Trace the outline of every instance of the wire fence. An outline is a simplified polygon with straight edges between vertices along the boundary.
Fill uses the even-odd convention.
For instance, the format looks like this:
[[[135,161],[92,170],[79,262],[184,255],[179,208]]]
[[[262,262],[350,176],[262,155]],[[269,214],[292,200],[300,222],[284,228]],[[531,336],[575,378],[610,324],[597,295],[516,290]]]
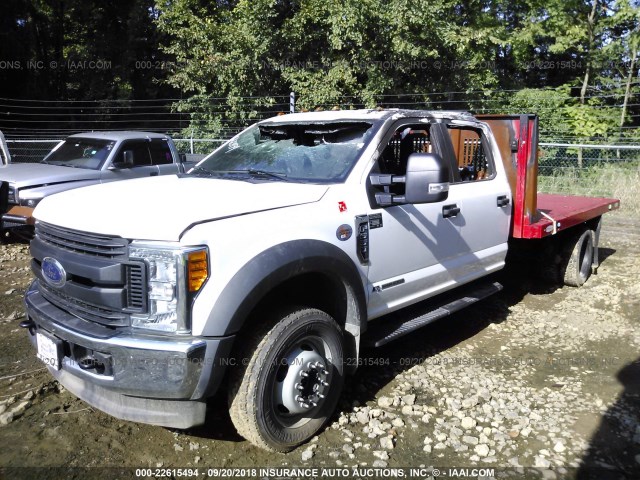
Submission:
[[[538,187],[540,192],[570,194],[618,198],[622,201],[622,212],[634,216],[640,216],[640,146],[623,145],[572,144],[564,143],[543,142],[539,144],[539,166]],[[14,163],[35,163],[41,161],[50,150],[62,140],[61,138],[50,139],[8,139],[7,143]],[[179,152],[189,154],[189,160],[198,160],[221,144],[225,139],[208,139],[174,139]]]
[[[621,200],[621,214],[629,216],[640,217],[640,192],[638,188],[640,184],[640,146],[622,145],[606,145],[541,143],[539,154],[538,191],[545,193],[551,193],[616,198]]]
[[[258,120],[293,111],[369,108],[394,108],[440,110],[462,110],[480,113],[496,114],[509,112],[534,111],[540,118],[540,138],[547,142],[576,143],[585,141],[585,132],[578,135],[575,124],[582,121],[571,116],[569,106],[575,106],[576,98],[568,91],[550,89],[518,90],[490,89],[481,90],[372,95],[366,98],[354,95],[336,96],[330,100],[317,101],[308,95],[297,95],[292,93],[262,96],[214,97],[207,95],[195,95],[188,98],[167,98],[144,100],[112,99],[98,100],[39,100],[0,98],[0,128],[7,138],[57,138],[84,131],[127,130],[163,132],[174,137],[227,138]],[[628,99],[622,90],[591,91],[584,98],[598,123],[608,125],[605,137],[598,133],[600,140],[620,144],[640,144],[640,103],[635,86]],[[622,110],[625,104],[626,116],[620,126]]]
[[[39,162],[59,143],[64,139],[62,138],[55,139],[8,139],[6,140],[9,151],[11,155],[11,159],[12,163],[35,163]]]

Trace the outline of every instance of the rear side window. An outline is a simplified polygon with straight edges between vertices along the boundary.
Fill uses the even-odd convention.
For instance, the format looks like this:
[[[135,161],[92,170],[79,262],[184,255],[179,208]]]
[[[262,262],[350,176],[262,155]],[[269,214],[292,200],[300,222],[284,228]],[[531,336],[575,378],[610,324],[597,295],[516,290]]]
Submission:
[[[129,140],[124,142],[116,162],[125,162],[124,151],[130,151],[133,158],[133,166],[151,166],[169,164],[173,163],[171,151],[167,140],[163,139]]]
[[[167,140],[163,139],[153,139],[149,144],[149,148],[151,159],[152,165],[157,165],[172,164],[173,160],[170,147]]]
[[[487,144],[481,130],[469,127],[448,126],[448,130],[452,143],[457,166],[456,182],[467,182],[488,179],[494,177],[495,169],[491,157],[487,151]]]

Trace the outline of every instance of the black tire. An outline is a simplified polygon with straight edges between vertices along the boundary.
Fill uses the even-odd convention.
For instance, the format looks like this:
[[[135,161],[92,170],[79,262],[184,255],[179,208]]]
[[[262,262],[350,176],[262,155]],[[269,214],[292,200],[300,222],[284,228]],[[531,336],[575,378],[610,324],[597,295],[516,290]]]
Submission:
[[[580,287],[587,281],[591,274],[594,255],[593,230],[587,229],[580,234],[569,239],[564,246],[562,258],[562,274],[565,285],[576,287]]]
[[[231,372],[229,398],[231,419],[239,434],[257,446],[271,451],[286,452],[307,441],[324,426],[334,411],[342,389],[344,379],[343,360],[343,341],[341,329],[328,314],[316,309],[306,308],[277,316],[262,332],[257,332],[247,343],[235,369]]]

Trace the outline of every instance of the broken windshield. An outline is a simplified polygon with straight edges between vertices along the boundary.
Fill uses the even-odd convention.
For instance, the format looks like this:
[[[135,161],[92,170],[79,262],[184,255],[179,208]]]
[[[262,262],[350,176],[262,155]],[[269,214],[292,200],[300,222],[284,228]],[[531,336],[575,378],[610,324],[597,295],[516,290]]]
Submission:
[[[236,174],[243,172],[262,172],[263,181],[283,179],[294,181],[317,183],[343,182],[372,135],[372,124],[364,122],[334,122],[336,123],[280,124],[260,124],[252,126],[204,159],[190,174],[199,175],[207,173]]]

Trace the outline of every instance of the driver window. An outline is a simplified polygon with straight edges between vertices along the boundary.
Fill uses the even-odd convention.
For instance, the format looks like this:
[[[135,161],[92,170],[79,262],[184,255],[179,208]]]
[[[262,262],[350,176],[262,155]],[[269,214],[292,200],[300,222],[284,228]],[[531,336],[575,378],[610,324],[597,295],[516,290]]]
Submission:
[[[433,153],[433,148],[428,125],[422,124],[416,125],[405,125],[397,129],[393,134],[379,158],[378,163],[378,168],[381,173],[401,176],[405,175],[409,156],[413,153]],[[404,193],[404,184],[398,184],[383,188],[389,193],[400,194]]]
[[[428,127],[423,124],[419,125],[408,125],[400,127],[395,131],[380,157],[379,164],[381,173],[389,173],[395,175],[404,175],[407,167],[408,157],[413,153],[432,153],[432,145]]]
[[[117,158],[116,162],[121,163],[125,163],[124,152],[127,151],[131,151],[133,158],[133,167],[144,166],[151,166],[151,158],[149,153],[148,142],[146,141],[128,141],[123,143]]]

